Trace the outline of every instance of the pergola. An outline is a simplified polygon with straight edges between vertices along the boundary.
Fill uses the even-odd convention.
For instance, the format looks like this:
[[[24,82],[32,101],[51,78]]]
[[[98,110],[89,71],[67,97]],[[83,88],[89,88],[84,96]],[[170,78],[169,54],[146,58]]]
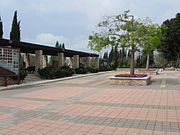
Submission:
[[[22,53],[26,53],[35,54],[36,49],[37,50],[41,50],[43,51],[43,55],[46,55],[57,56],[58,53],[64,53],[64,56],[67,57],[73,57],[75,55],[79,55],[79,57],[99,57],[99,55],[91,53],[84,52],[72,50],[66,49],[63,50],[63,49],[58,48],[45,45],[36,44],[32,43],[22,42],[17,42],[10,40],[4,39],[0,39],[0,46],[7,46],[5,47],[10,46],[16,48],[20,48],[21,52]]]
[[[46,61],[44,56],[49,55],[53,56],[57,56],[58,60],[58,65],[59,67],[64,65],[65,63],[65,58],[69,56],[72,61],[72,67],[75,68],[79,68],[80,61],[87,67],[91,66],[90,65],[90,58],[93,57],[95,58],[96,62],[96,68],[99,68],[99,55],[96,54],[79,51],[72,50],[68,49],[62,49],[54,47],[49,47],[51,46],[37,44],[24,42],[18,42],[10,40],[4,39],[0,39],[0,46],[2,47],[6,47],[19,48],[21,53],[31,54],[35,54],[36,57],[35,62],[36,70],[39,69],[41,69],[45,67],[44,61]]]

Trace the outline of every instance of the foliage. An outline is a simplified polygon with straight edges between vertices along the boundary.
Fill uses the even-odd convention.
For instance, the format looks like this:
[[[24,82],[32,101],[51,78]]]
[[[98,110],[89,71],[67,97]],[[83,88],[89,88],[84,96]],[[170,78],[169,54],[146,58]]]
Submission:
[[[100,66],[99,71],[109,71],[113,70],[111,67],[107,66]]]
[[[143,48],[143,52],[145,52],[147,57],[145,58],[147,59],[146,62],[146,69],[150,69],[149,68],[150,55],[154,53],[152,52],[159,46],[161,42],[162,32],[160,27],[156,24],[152,24],[151,20],[148,18],[147,17],[145,21],[144,19],[144,23],[142,27],[141,26],[141,30],[143,34],[141,41],[141,44]]]
[[[52,79],[64,77],[71,76],[73,73],[74,75],[74,70],[72,69],[68,66],[63,66],[59,68],[51,67],[46,67],[43,69],[39,69],[38,72],[41,77],[41,78],[46,79]]]
[[[24,70],[20,69],[20,80],[24,80],[26,78],[27,74],[26,70]]]
[[[87,71],[91,73],[96,73],[100,70],[90,67],[87,67]]]
[[[26,78],[27,74],[27,73],[24,67],[20,67],[19,74],[20,76],[20,80],[24,80]],[[16,80],[18,79],[17,76],[12,76],[14,77],[10,77],[11,79]]]
[[[15,11],[13,19],[12,26],[10,34],[10,39],[16,41],[18,41],[19,43],[20,39],[20,21],[17,21],[17,11]]]
[[[85,74],[89,71],[85,68],[81,67],[80,68],[76,68],[75,71],[76,74]]]
[[[104,48],[111,46],[117,46],[129,48],[131,51],[131,74],[134,74],[134,61],[135,57],[134,54],[138,49],[139,45],[140,47],[140,43],[142,36],[143,36],[141,31],[142,23],[140,23],[140,21],[134,19],[134,16],[129,14],[129,11],[125,11],[124,13],[120,14],[121,15],[107,17],[105,21],[100,22],[98,26],[101,28],[101,31],[93,34],[94,35],[89,36],[89,41],[90,39],[88,46],[93,50],[99,51],[103,49]]]
[[[136,66],[139,67],[146,67],[147,65],[147,54],[143,49],[142,52],[139,53],[136,60]],[[155,66],[154,65],[154,51],[151,51],[149,54],[149,67]]]
[[[168,63],[167,59],[165,59],[162,53],[159,53],[157,56],[156,54],[155,61],[156,66],[163,68],[165,68],[168,64]]]
[[[4,37],[3,36],[3,24],[1,20],[1,16],[0,19],[0,38]]]
[[[57,41],[56,42],[55,47],[58,48],[63,49],[64,51],[65,47],[65,44],[63,42],[62,44]]]
[[[162,25],[162,34],[163,36],[161,44],[158,48],[158,51],[162,53],[163,57],[167,59],[172,65],[170,66],[176,66],[176,67],[180,66],[180,13],[177,13],[176,17],[169,20],[164,21]]]

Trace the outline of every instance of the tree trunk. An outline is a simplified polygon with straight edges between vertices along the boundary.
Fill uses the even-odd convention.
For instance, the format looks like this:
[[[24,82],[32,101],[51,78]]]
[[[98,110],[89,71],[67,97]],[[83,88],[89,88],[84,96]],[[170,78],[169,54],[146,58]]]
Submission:
[[[130,71],[130,75],[134,75],[135,66],[135,62],[134,64],[135,60],[134,62],[135,55],[134,51],[135,53],[134,48],[134,46],[132,46],[131,55],[131,60]]]
[[[150,56],[151,55],[147,54],[147,58],[146,65],[146,69],[149,69],[149,62]]]

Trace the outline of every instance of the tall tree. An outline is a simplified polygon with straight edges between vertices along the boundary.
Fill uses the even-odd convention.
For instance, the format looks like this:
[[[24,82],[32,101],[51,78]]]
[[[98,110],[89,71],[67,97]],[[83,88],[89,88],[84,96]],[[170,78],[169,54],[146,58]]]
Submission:
[[[2,39],[3,35],[3,24],[1,20],[1,16],[0,19],[0,39]]]
[[[59,48],[59,42],[57,40],[55,46],[57,48]]]
[[[162,34],[161,28],[156,24],[152,24],[151,20],[148,18],[147,17],[144,23],[143,27],[141,27],[141,30],[143,34],[141,41],[141,43],[143,46],[143,51],[146,53],[147,57],[146,65],[146,69],[149,69],[150,56],[151,57],[153,53],[153,52],[158,46],[159,44],[160,46]]]
[[[18,23],[17,18],[17,11],[15,11],[13,19],[12,26],[10,34],[10,39],[16,41],[18,41],[19,43],[20,39],[20,20]]]
[[[166,58],[169,62],[170,63],[171,61],[172,65],[170,66],[176,66],[176,67],[180,66],[180,13],[177,13],[175,18],[169,19],[163,22],[162,29],[162,36],[163,36],[161,44],[158,48],[158,51],[161,52],[165,59]]]
[[[65,45],[66,44],[62,43],[62,49],[65,50]]]
[[[104,52],[103,59],[108,59],[108,52]]]
[[[125,47],[129,48],[131,52],[131,59],[130,74],[133,75],[134,73],[135,65],[134,60],[135,62],[135,53],[140,45],[140,41],[142,36],[142,34],[139,28],[140,27],[142,26],[142,22],[141,24],[138,20],[135,20],[134,16],[129,14],[129,11],[125,11],[124,13],[120,14],[121,15],[107,17],[105,21],[102,22],[97,25],[101,28],[105,28],[103,30],[97,33],[93,33],[95,34],[91,36],[89,36],[89,41],[90,39],[88,46],[93,50],[99,51],[103,48],[105,48],[109,46],[109,45]]]

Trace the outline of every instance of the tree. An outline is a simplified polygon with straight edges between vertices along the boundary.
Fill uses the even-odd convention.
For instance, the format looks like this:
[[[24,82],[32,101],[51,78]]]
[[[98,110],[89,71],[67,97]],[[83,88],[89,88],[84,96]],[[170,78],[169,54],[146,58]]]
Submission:
[[[161,29],[157,24],[152,24],[150,20],[147,18],[146,18],[144,26],[142,28],[143,38],[141,39],[141,43],[143,46],[143,51],[146,53],[147,57],[146,65],[146,69],[149,69],[150,56],[152,56],[153,52],[158,46],[159,44],[160,46],[162,34]]]
[[[169,20],[164,21],[162,27],[162,41],[159,47],[158,46],[158,51],[162,53],[163,57],[170,61],[168,62],[173,64],[170,66],[174,66],[176,67],[180,66],[180,13],[177,13],[175,18],[173,18]]]
[[[57,49],[59,46],[59,42],[57,40],[55,46]]]
[[[104,52],[103,59],[108,59],[108,52]]]
[[[62,43],[62,49],[65,50],[65,45],[66,44]]]
[[[17,11],[15,11],[13,19],[12,26],[10,34],[10,39],[16,41],[18,41],[19,43],[20,39],[20,21],[17,21]]]
[[[156,55],[155,58],[155,62],[156,66],[165,68],[168,64],[168,63],[167,59],[165,59],[162,53],[160,53]]]
[[[134,65],[135,57],[135,53],[140,45],[140,41],[142,36],[142,34],[140,30],[140,27],[142,27],[142,23],[141,23],[137,20],[134,19],[134,16],[129,14],[130,11],[125,11],[124,13],[120,14],[121,15],[107,17],[105,21],[100,22],[98,26],[101,28],[102,28],[100,32],[96,33],[92,34],[94,35],[89,36],[89,41],[90,39],[88,46],[93,50],[99,51],[111,45],[112,46],[119,46],[129,48],[131,52],[131,59],[130,74],[133,75],[134,73],[135,63]]]
[[[0,39],[2,39],[3,35],[3,24],[1,20],[1,16],[0,19]]]

